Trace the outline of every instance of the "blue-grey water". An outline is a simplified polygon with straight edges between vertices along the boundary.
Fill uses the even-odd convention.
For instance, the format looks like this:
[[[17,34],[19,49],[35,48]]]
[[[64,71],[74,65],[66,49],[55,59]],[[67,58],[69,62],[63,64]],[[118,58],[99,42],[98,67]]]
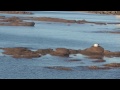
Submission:
[[[107,33],[95,33],[98,31],[120,31],[120,29],[119,25],[111,24],[106,25],[84,24],[71,24],[69,25],[66,23],[49,22],[35,21],[35,25],[34,27],[14,26],[0,26],[0,46],[1,48],[10,47],[26,47],[35,50],[43,48],[52,48],[54,49],[60,47],[75,49],[84,49],[90,47],[95,43],[98,43],[107,50],[116,51],[120,51],[120,36],[119,34]],[[72,55],[71,56],[67,58],[48,55],[40,57],[41,58],[25,59],[17,59],[13,58],[8,55],[6,55],[2,54],[3,50],[0,50],[0,78],[5,79],[9,78],[16,79],[22,78],[23,79],[105,79],[119,79],[120,77],[120,68],[109,69],[103,70],[93,70],[82,68],[85,66],[100,66],[107,63],[120,63],[120,59],[119,57],[115,57],[111,58],[104,57],[105,62],[92,62],[93,60],[86,57],[86,56],[78,54],[76,56]],[[6,14],[0,14],[2,16],[17,16],[24,17],[28,16],[43,17],[51,17],[67,19],[74,20],[82,20],[84,19],[88,21],[109,22],[120,22],[120,19],[113,15],[106,15],[90,14],[83,12],[51,11],[33,11],[34,15],[28,15]],[[45,68],[48,67],[52,67],[54,66],[59,66],[68,67],[72,69],[72,71],[59,70],[55,69]],[[81,61],[75,61],[71,62],[68,60],[72,60],[73,59],[77,59]]]

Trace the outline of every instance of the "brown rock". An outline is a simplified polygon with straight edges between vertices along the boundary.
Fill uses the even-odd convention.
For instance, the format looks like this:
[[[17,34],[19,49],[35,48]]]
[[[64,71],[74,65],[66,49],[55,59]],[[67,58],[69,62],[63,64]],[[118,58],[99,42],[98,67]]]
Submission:
[[[96,55],[97,54],[93,55],[95,54],[90,54],[89,53],[88,58],[93,59],[95,59],[102,60],[104,56],[100,54]]]
[[[5,19],[5,16],[0,16],[0,19]]]
[[[32,12],[22,11],[0,11],[0,13],[4,13],[13,14],[34,14]]]
[[[97,60],[92,62],[105,62],[105,60],[101,59],[99,59]]]
[[[108,67],[104,67],[92,66],[88,66],[88,68],[93,70],[104,69],[111,69]]]
[[[15,17],[6,18],[2,21],[6,22],[21,22],[23,21],[19,18],[14,16]]]
[[[72,71],[72,69],[68,67],[58,66],[54,66],[52,67],[46,67],[46,68],[59,70],[70,71]]]
[[[29,50],[26,48],[21,47],[17,47],[15,48],[3,48],[4,51],[3,54],[12,55],[12,57],[17,58],[34,58],[39,57],[41,56],[37,53],[33,51]]]
[[[55,52],[54,50],[51,54],[51,55],[62,56],[69,56],[69,54],[70,54],[68,49],[64,48],[57,48]]]
[[[38,49],[36,52],[42,55],[49,54],[54,51],[52,50],[54,49]]]
[[[120,67],[120,63],[112,63],[108,64],[106,64],[103,66],[110,67]]]
[[[69,53],[72,54],[77,54],[78,52],[78,50],[69,49]]]
[[[106,50],[104,50],[104,56],[111,57],[120,57],[120,52],[113,52]]]
[[[104,48],[100,47],[102,46],[95,47],[93,46],[84,50],[81,50],[81,54],[91,55],[96,54],[103,55],[104,51]]]

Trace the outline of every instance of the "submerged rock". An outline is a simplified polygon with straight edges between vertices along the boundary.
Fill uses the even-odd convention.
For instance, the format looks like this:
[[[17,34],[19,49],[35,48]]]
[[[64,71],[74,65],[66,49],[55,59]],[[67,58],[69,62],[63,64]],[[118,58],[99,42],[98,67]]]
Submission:
[[[110,67],[104,67],[92,66],[88,66],[89,69],[94,70],[96,70],[103,69],[101,70],[106,69],[110,69]]]
[[[73,70],[69,67],[58,66],[54,66],[52,67],[44,67],[46,68],[59,70],[70,71],[71,71]]]

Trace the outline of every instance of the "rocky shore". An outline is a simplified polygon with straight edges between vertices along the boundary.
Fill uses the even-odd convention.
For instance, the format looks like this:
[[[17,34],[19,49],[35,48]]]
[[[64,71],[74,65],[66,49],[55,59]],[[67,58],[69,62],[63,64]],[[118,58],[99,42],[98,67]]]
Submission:
[[[85,11],[85,12],[98,14],[102,14],[113,15],[120,15],[120,11]]]
[[[120,15],[120,11],[84,11],[84,12],[88,12],[88,13],[95,13],[96,14]],[[7,13],[7,14],[34,14],[32,12],[29,11],[0,11],[0,13]],[[82,11],[83,12],[83,11]]]
[[[24,11],[0,11],[0,13],[4,13],[11,14],[34,14],[32,12]]]

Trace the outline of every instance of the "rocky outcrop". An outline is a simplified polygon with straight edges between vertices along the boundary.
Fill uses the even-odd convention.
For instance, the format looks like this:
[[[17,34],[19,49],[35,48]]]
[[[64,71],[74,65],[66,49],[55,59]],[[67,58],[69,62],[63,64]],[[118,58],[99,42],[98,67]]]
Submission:
[[[83,50],[81,50],[80,54],[86,55],[90,57],[88,58],[97,59],[103,59],[104,56],[109,57],[120,57],[120,52],[114,52],[106,50],[104,50],[104,48],[100,46],[96,47],[92,46],[91,47]]]
[[[79,21],[75,20],[70,20],[59,18],[46,17],[33,17],[30,19],[38,21],[43,21],[56,22],[69,23],[76,23],[83,24],[87,22],[86,20],[77,20]]]
[[[30,20],[41,21],[52,22],[56,22],[67,23],[74,23],[81,24],[90,23],[100,25],[114,24],[120,24],[119,22],[107,22],[109,23],[103,22],[95,22],[83,20],[69,20],[60,18],[46,17],[31,17],[27,18],[27,16],[26,19]],[[67,25],[69,26],[70,24]],[[25,19],[25,18],[24,18],[24,19]]]
[[[72,54],[76,54],[80,52],[80,50],[69,49],[69,53]]]
[[[120,67],[120,63],[112,63],[108,64],[106,64],[103,66],[110,67]]]
[[[12,17],[6,18],[2,17],[5,19],[0,20],[0,25],[3,26],[34,26],[36,24],[33,22],[26,22],[21,19],[17,17]]]
[[[57,48],[56,50],[51,53],[51,55],[59,56],[68,57],[70,53],[69,50],[70,49],[62,48]]]
[[[92,55],[94,54],[95,55],[103,55],[104,53],[104,48],[103,48],[100,46],[96,47],[92,46],[91,47],[83,50],[81,50],[81,54],[89,55],[93,54]]]
[[[0,11],[0,13],[4,13],[11,14],[34,14],[32,12],[24,11]]]
[[[51,69],[62,70],[67,71],[71,71],[73,70],[69,67],[58,66],[55,66],[51,67],[44,67],[46,68]]]
[[[120,52],[112,52],[108,50],[104,50],[104,56],[111,57],[120,57]]]
[[[11,55],[14,57],[21,57],[19,58],[24,57],[39,57],[40,55],[44,55],[49,54],[55,56],[69,57],[70,54],[82,54],[91,59],[95,59],[99,60],[95,62],[104,62],[104,56],[107,57],[120,57],[120,52],[114,52],[106,50],[102,47],[100,46],[92,46],[89,48],[87,48],[83,50],[79,50],[81,49],[77,50],[64,48],[56,48],[55,50],[48,48],[50,49],[39,49],[35,51],[32,51],[26,48],[18,48],[20,47],[16,48],[4,48],[2,49],[6,52],[3,52],[4,54]]]
[[[98,14],[102,14],[115,15],[120,15],[120,11],[84,11],[86,12]]]
[[[53,49],[39,49],[35,52],[40,54],[43,55],[49,54],[53,52]]]
[[[37,58],[41,56],[37,53],[26,48],[21,47],[17,47],[15,48],[3,48],[4,51],[3,54],[12,55],[12,57],[17,58]]]
[[[102,70],[106,69],[110,69],[110,67],[104,67],[92,66],[88,66],[89,69],[94,70],[102,69]]]

